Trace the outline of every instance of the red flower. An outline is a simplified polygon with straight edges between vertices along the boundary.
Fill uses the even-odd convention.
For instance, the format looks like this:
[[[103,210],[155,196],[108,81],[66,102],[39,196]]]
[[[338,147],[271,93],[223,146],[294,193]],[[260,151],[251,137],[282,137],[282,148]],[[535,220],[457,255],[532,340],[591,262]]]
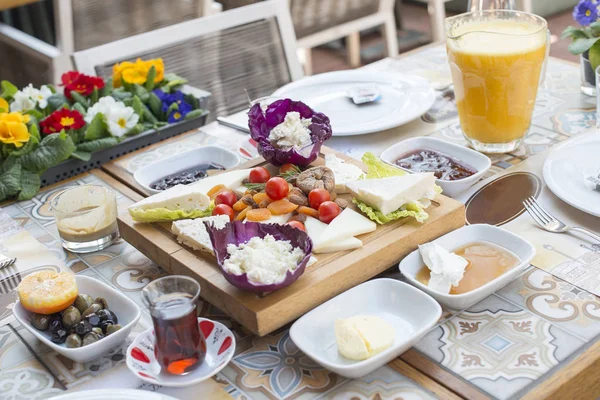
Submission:
[[[61,77],[63,87],[64,86],[71,84],[81,75],[79,72],[75,71],[70,71],[66,73],[64,73]]]
[[[56,110],[45,119],[40,122],[40,126],[44,134],[50,134],[59,132],[64,129],[69,130],[71,129],[76,130],[81,128],[86,124],[81,113],[75,110],[70,110],[66,109],[62,109]]]
[[[62,79],[65,86],[64,93],[67,98],[71,100],[71,92],[75,91],[79,93],[84,96],[89,96],[93,91],[95,86],[99,90],[104,88],[105,84],[104,80],[100,77],[90,76],[82,74],[75,72],[70,72],[63,75]],[[79,75],[75,77],[74,73]]]

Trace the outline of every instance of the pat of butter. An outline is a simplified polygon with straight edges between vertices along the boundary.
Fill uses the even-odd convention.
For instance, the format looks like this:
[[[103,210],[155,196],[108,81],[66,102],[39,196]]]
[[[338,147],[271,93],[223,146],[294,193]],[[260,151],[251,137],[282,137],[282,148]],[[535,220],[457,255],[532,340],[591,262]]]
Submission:
[[[467,260],[453,253],[449,252],[441,246],[434,243],[427,243],[419,246],[419,250],[425,264],[430,270],[430,279],[427,287],[439,292],[449,294],[452,286],[457,286],[464,275],[464,271],[468,264]]]
[[[394,328],[387,322],[380,317],[363,315],[360,315],[340,320],[335,321],[335,333],[339,352],[345,357],[354,360],[365,360],[381,352],[390,347],[393,343],[395,335]]]

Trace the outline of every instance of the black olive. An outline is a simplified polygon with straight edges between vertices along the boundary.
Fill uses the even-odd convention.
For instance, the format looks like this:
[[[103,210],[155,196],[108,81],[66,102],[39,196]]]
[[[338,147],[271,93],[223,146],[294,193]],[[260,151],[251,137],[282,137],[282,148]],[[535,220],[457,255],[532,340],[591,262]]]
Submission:
[[[93,327],[98,327],[101,321],[101,317],[96,313],[90,313],[92,314],[88,314],[85,318]],[[97,312],[99,313],[106,310],[101,310]]]
[[[114,321],[113,321],[109,319],[102,321],[100,324],[100,328],[102,328],[103,332],[105,332],[106,334],[107,328],[107,327],[114,324]]]
[[[50,323],[49,324],[49,329],[51,334],[55,333],[56,332],[61,329],[65,329],[63,325],[61,320],[57,319],[53,320],[52,319]]]
[[[75,331],[78,335],[82,336],[92,331],[92,327],[91,323],[87,320],[84,320],[75,326]]]
[[[61,344],[65,342],[68,335],[68,333],[64,328],[60,328],[62,329],[59,329],[51,335],[51,340],[52,342],[57,344]]]
[[[108,319],[114,321],[114,323],[118,323],[118,319],[116,315],[112,311],[108,309],[103,309],[105,310],[101,310],[97,313],[101,320],[103,321]]]

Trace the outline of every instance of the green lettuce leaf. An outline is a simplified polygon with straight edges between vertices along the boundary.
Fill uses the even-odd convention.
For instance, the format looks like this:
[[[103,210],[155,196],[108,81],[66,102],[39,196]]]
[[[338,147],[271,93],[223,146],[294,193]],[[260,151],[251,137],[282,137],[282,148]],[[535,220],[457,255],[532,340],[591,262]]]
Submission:
[[[168,222],[183,219],[198,218],[210,216],[214,207],[212,202],[208,208],[201,210],[186,211],[182,210],[171,210],[164,208],[158,208],[142,210],[142,209],[129,208],[129,213],[135,221],[148,223],[151,222]]]
[[[376,179],[389,177],[406,175],[407,172],[396,167],[390,165],[384,162],[372,153],[368,152],[362,156],[362,162],[368,167],[368,171],[363,179]]]
[[[357,199],[353,199],[353,203],[356,204],[359,209],[372,220],[380,224],[384,224],[392,221],[409,217],[414,217],[417,221],[421,223],[428,219],[428,215],[422,207],[416,203],[410,203],[400,209],[388,214],[383,214],[378,210]]]
[[[59,133],[51,134],[44,137],[36,149],[22,156],[21,161],[24,168],[30,171],[40,173],[57,164],[69,158],[69,157],[75,149],[75,145],[72,139],[63,130]]]

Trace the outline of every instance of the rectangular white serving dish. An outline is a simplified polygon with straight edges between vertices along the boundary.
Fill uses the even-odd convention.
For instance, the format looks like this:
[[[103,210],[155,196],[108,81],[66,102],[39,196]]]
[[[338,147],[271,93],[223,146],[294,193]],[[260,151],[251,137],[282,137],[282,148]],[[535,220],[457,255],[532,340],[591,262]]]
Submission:
[[[485,173],[491,166],[491,160],[485,155],[469,148],[444,141],[439,139],[428,137],[417,137],[404,140],[388,148],[381,154],[381,158],[384,162],[406,171],[411,172],[396,165],[395,161],[402,156],[416,150],[422,149],[433,150],[444,154],[452,158],[457,161],[462,162],[474,168],[478,173],[466,178],[454,181],[436,179],[436,184],[442,188],[445,195],[453,197],[467,189],[481,179]]]
[[[488,242],[503,247],[517,256],[520,261],[518,265],[497,278],[478,288],[469,292],[457,295],[440,293],[431,289],[417,280],[416,275],[425,265],[418,249],[406,256],[399,264],[400,271],[411,284],[429,294],[444,306],[456,310],[465,309],[489,296],[512,281],[522,273],[529,265],[536,252],[535,248],[530,242],[515,234],[495,226],[484,224],[467,225],[432,241],[450,251],[453,251],[468,244],[478,242]]]
[[[141,311],[135,302],[123,294],[114,289],[108,285],[94,278],[77,275],[76,280],[79,293],[84,293],[88,294],[94,298],[98,297],[102,297],[107,300],[109,309],[115,313],[122,328],[114,333],[92,344],[78,348],[67,348],[65,344],[55,344],[50,339],[51,334],[47,331],[40,331],[33,327],[30,322],[32,313],[26,310],[18,300],[13,309],[13,313],[18,322],[22,325],[38,339],[45,344],[60,354],[74,361],[83,363],[97,358],[106,353],[112,348],[123,342],[128,336],[140,317]]]
[[[227,169],[237,166],[240,162],[239,157],[234,153],[224,148],[216,146],[203,146],[180,154],[176,154],[169,157],[152,163],[141,168],[134,173],[134,178],[138,184],[151,194],[155,194],[161,191],[153,189],[149,186],[156,181],[167,176],[190,169],[196,166],[212,162],[220,165]]]
[[[418,342],[435,324],[441,316],[441,307],[435,300],[423,292],[405,283],[391,279],[384,278],[369,281],[348,290],[307,313],[295,322],[290,329],[291,338],[301,351],[328,370],[349,378],[358,378],[368,374],[397,357]],[[347,359],[338,352],[334,329],[335,320],[351,317],[356,315],[370,315],[382,318],[393,326],[396,334],[395,340],[391,347],[366,360],[358,361]]]

